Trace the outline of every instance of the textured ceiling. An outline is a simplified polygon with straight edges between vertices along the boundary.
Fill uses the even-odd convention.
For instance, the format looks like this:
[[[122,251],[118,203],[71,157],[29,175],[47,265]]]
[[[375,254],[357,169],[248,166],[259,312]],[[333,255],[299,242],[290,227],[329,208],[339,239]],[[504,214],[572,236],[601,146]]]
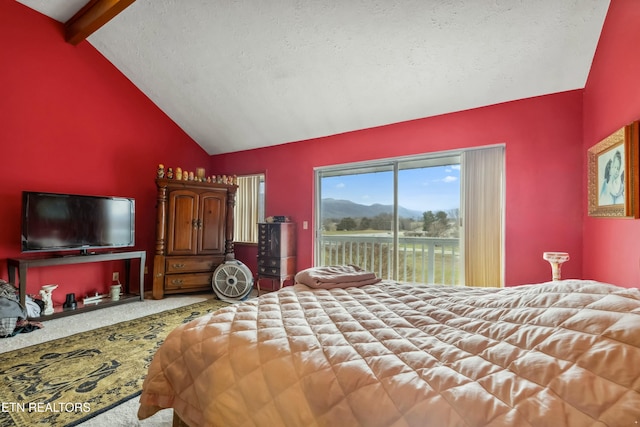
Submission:
[[[272,0],[268,1],[138,0],[87,40],[211,155],[307,139],[478,107],[528,97],[582,88],[586,80],[609,4],[609,0]],[[24,4],[64,23],[88,1],[84,0],[18,0]]]

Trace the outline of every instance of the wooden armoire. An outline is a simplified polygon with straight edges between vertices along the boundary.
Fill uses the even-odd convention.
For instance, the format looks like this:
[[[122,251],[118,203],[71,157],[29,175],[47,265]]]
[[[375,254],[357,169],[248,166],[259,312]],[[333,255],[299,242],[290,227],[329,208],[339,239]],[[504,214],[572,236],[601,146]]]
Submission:
[[[212,289],[211,280],[216,267],[225,261],[234,260],[233,231],[233,210],[237,185],[178,180],[162,178],[156,180],[158,190],[157,199],[156,249],[153,270],[153,299],[161,299],[167,294],[207,291]]]

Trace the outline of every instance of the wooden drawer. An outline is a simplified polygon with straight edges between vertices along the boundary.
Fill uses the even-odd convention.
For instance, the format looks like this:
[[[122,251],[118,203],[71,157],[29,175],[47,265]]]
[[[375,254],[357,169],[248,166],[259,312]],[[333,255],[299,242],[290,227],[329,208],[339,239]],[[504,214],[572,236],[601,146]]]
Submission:
[[[280,277],[291,276],[295,275],[295,257],[277,258],[268,258],[258,257],[258,274],[267,276]]]
[[[259,266],[258,269],[258,273],[261,275],[265,275],[279,277],[281,276],[280,271],[281,273],[281,269],[278,267],[269,267]]]
[[[222,256],[217,257],[207,256],[192,256],[188,257],[166,257],[166,267],[165,274],[189,272],[197,272],[214,271],[216,267],[224,261],[224,257]]]
[[[295,249],[296,245],[295,236],[295,223],[259,223],[258,253],[260,256],[275,257],[284,257],[295,256]]]
[[[288,258],[275,258],[265,257],[262,257],[258,258],[258,266],[261,267],[273,267],[282,268],[286,269],[286,267],[288,263]]]
[[[165,289],[169,291],[172,290],[198,288],[211,288],[212,290],[211,283],[213,272],[209,273],[185,274],[169,274],[165,275]]]

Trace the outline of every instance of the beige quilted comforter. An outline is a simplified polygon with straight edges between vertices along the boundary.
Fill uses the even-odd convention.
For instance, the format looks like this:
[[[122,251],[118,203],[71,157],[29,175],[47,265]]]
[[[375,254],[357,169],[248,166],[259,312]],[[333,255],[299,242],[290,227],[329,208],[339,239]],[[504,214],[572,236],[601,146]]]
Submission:
[[[172,331],[155,356],[145,380],[138,417],[145,418],[163,408],[172,407],[190,426],[556,426],[640,426],[640,291],[588,281],[568,280],[506,289],[486,289],[399,284],[385,281],[372,285],[342,289],[310,289],[301,284],[208,314]]]

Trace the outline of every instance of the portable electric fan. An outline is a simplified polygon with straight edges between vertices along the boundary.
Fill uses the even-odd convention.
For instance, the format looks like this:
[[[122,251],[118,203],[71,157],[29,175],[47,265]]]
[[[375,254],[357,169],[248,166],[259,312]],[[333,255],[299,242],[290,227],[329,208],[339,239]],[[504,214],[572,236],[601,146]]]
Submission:
[[[214,272],[212,279],[212,286],[215,293],[220,300],[233,303],[241,301],[247,298],[253,287],[253,277],[249,268],[238,260],[231,260],[219,265]]]

